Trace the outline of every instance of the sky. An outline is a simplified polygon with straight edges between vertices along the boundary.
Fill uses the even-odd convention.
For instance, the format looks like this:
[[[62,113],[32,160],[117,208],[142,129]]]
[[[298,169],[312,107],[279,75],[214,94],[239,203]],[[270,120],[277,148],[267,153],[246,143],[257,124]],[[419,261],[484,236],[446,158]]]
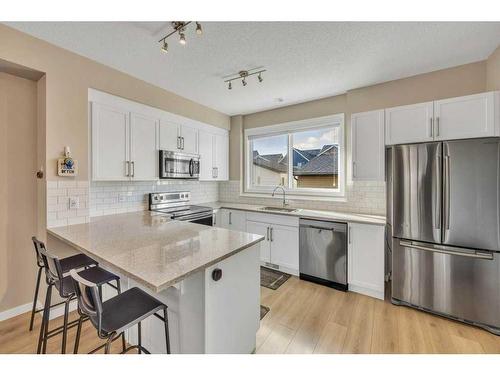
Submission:
[[[312,149],[319,149],[323,147],[323,145],[328,144],[338,143],[337,136],[338,128],[330,129],[313,130],[296,133],[293,136],[293,147],[303,150]],[[272,154],[286,154],[288,146],[287,147],[288,135],[279,135],[270,137],[255,139],[253,143],[254,147],[261,155]]]

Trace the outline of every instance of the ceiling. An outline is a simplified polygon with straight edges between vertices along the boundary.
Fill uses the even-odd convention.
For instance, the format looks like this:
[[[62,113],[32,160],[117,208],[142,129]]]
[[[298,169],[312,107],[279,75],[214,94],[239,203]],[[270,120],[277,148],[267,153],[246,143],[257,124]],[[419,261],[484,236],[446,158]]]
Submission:
[[[486,59],[500,42],[500,22],[480,23],[433,22],[429,23],[348,22],[202,22],[204,35],[196,36],[193,23],[186,32],[187,46],[180,46],[175,35],[169,43],[169,54],[161,53],[158,41],[170,28],[169,22],[8,22],[10,26],[124,72],[229,115],[251,113],[343,93],[351,89]],[[236,81],[230,91],[222,78],[239,71],[264,66],[267,70],[260,84],[255,77],[247,79],[248,85],[244,87]]]

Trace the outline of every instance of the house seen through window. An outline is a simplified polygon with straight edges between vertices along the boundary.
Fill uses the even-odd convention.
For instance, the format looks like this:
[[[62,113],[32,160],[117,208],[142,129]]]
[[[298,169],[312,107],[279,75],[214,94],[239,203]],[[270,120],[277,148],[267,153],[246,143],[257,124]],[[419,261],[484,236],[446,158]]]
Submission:
[[[260,134],[247,136],[248,158],[246,165],[250,171],[247,175],[247,190],[252,190],[265,192],[279,184],[292,192],[299,194],[306,192],[338,192],[340,187],[340,180],[342,173],[341,157],[340,153],[343,152],[342,141],[342,130],[339,124],[308,128],[297,130],[292,130],[278,134]]]

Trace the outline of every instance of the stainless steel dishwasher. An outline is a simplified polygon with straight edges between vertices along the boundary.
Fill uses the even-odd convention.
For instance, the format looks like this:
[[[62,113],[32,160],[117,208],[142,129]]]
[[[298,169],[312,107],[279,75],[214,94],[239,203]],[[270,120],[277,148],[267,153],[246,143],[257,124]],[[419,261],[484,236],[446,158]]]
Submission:
[[[300,219],[299,236],[299,264],[300,278],[306,280],[335,288],[341,290],[347,291],[347,223],[330,222],[304,219]]]

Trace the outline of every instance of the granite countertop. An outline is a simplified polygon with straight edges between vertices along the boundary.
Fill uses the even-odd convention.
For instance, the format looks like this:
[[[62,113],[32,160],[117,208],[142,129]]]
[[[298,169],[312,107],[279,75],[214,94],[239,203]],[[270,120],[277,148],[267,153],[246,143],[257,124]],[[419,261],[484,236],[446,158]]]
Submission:
[[[116,268],[120,272],[153,291],[158,292],[181,281],[188,276],[220,261],[263,240],[263,236],[186,222],[170,220],[169,218],[145,211],[91,218],[90,223],[80,224],[46,229],[48,233],[103,264]]]
[[[291,212],[266,211],[261,209],[266,205],[259,205],[245,204],[226,202],[211,202],[202,204],[205,206],[211,207],[215,209],[223,208],[270,214],[291,216],[303,218],[323,220],[329,220],[351,222],[379,225],[386,225],[386,216],[381,216],[364,214],[346,213],[333,211],[321,210],[298,209],[297,211]]]

